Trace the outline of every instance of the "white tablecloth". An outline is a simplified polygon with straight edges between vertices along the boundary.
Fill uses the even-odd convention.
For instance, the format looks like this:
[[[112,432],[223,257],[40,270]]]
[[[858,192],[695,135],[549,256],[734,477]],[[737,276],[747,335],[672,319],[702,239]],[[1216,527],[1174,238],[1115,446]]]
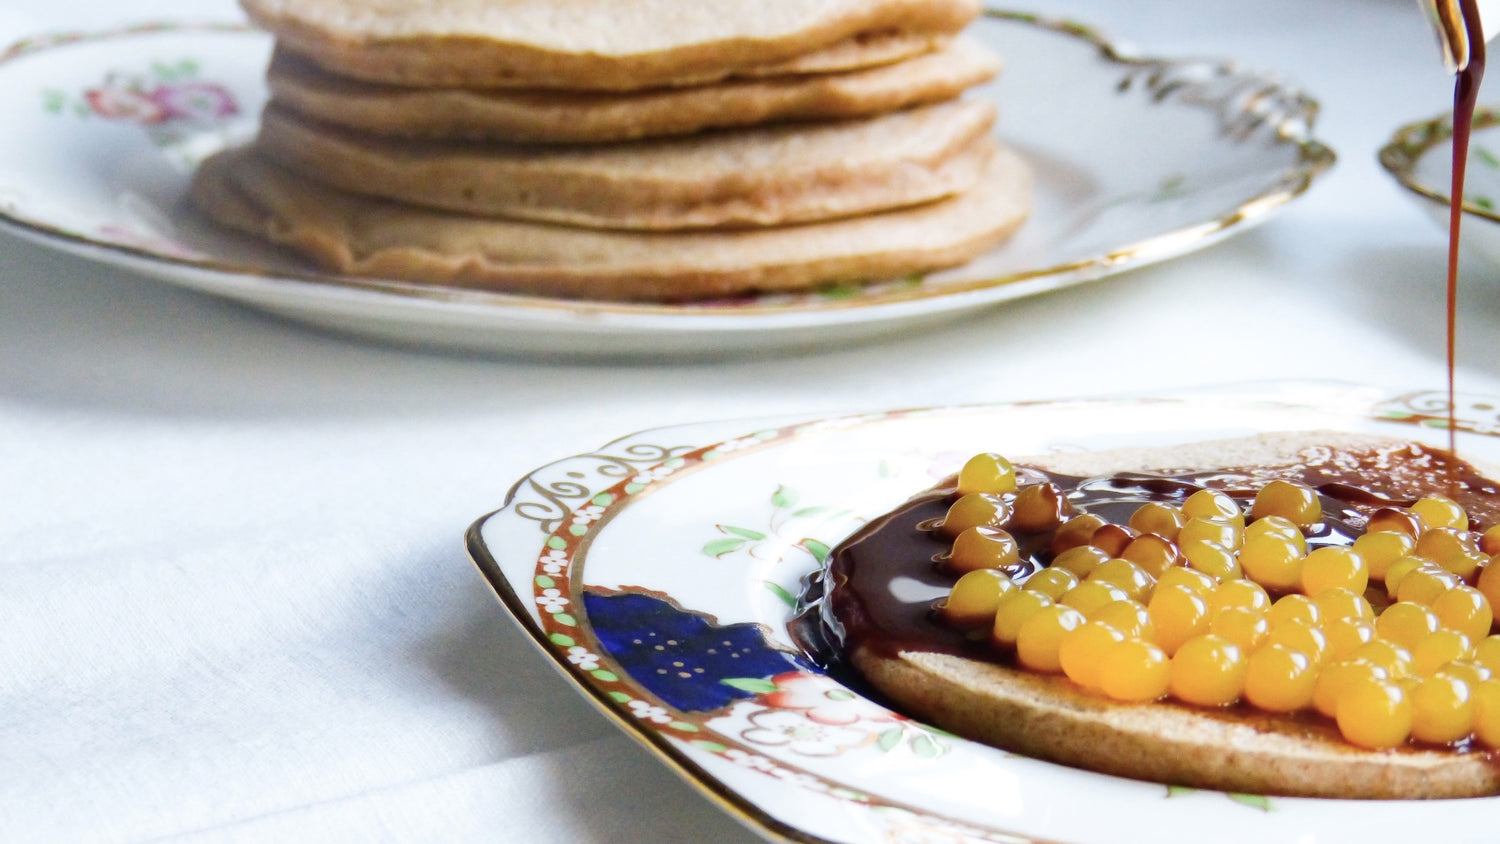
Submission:
[[[1434,390],[1443,386],[1443,236],[1378,169],[1373,153],[1396,125],[1445,110],[1452,92],[1431,36],[1409,0],[1055,0],[1045,11],[1077,18],[1153,54],[1231,57],[1305,87],[1324,103],[1317,134],[1342,155],[1335,170],[1268,224],[1203,252],[1115,279],[982,311],[946,328],[810,353],[705,363],[571,364],[413,351],[336,337],[0,235],[0,839],[123,841],[163,838],[254,840],[751,841],[755,838],[598,715],[558,677],[507,618],[464,552],[462,532],[529,469],[640,428],[707,419],[1143,391],[1264,379],[1329,378]],[[9,0],[0,9],[0,42],[38,32],[159,19],[239,19],[224,0]],[[1468,392],[1500,394],[1500,288],[1489,266],[1466,261],[1459,383]]]

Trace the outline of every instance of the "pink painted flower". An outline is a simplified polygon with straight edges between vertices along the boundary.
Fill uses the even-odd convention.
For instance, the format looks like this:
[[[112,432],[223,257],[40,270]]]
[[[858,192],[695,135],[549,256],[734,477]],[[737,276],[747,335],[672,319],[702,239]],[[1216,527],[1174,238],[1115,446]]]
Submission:
[[[169,119],[178,119],[204,121],[236,115],[239,109],[231,93],[221,85],[204,82],[184,82],[161,85],[151,92],[150,98]]]
[[[166,120],[168,115],[161,105],[138,89],[106,86],[101,88],[89,89],[84,92],[84,96],[91,110],[96,114],[107,119],[133,122],[143,124],[157,124]]]
[[[749,717],[752,727],[741,732],[741,738],[748,743],[770,746],[784,746],[791,752],[806,756],[826,757],[839,755],[850,749],[864,745],[874,740],[874,734],[851,726],[816,722],[803,712],[780,710],[765,710]]]
[[[803,710],[807,719],[816,723],[828,725],[850,725],[860,721],[877,722],[891,722],[898,719],[894,714],[852,693],[822,676],[799,672],[787,672],[771,678],[778,690],[761,696],[762,702],[773,709],[786,709]]]

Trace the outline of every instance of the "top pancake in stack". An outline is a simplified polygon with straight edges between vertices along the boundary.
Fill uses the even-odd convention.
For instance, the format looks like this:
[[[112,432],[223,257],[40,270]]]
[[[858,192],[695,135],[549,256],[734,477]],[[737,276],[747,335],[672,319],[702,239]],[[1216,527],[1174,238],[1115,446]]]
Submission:
[[[255,144],[205,164],[194,183],[193,200],[217,221],[298,250],[333,270],[449,284],[605,299],[689,299],[902,276],[964,262],[1006,238],[1028,212],[1030,180],[1023,163],[992,140],[993,105],[954,98],[999,72],[998,58],[956,33],[979,12],[972,0],[779,0],[771,4],[510,0],[419,4],[406,0],[242,0],[249,14],[279,39],[268,77],[273,96]],[[570,271],[569,258],[582,242],[591,250]]]

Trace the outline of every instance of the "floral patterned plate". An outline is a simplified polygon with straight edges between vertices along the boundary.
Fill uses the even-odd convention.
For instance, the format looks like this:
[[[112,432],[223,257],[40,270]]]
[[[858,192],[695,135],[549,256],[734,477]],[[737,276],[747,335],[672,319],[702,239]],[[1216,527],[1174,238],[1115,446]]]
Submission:
[[[1275,391],[908,410],[825,419],[711,423],[646,431],[538,469],[516,484],[504,508],[478,521],[467,534],[470,553],[516,621],[587,697],[679,772],[770,839],[866,842],[1205,840],[1240,842],[1452,840],[1489,837],[1500,798],[1416,803],[1295,799],[1196,791],[1110,777],[1019,757],[934,730],[860,697],[800,658],[786,633],[799,583],[844,535],[950,472],[978,450],[1015,454],[1165,443],[1266,431],[1321,428],[1372,431],[1445,444],[1442,396],[1313,384],[1278,386]],[[1492,461],[1500,454],[1500,401],[1474,399],[1462,405],[1461,450]]]
[[[970,94],[995,100],[1003,108],[1002,134],[1035,164],[1038,180],[1033,217],[1014,240],[962,269],[862,287],[681,305],[586,302],[457,290],[319,273],[292,257],[205,225],[181,200],[195,163],[218,148],[251,137],[266,93],[262,77],[272,42],[268,35],[232,26],[156,25],[90,35],[73,34],[29,39],[0,52],[0,109],[10,117],[0,139],[0,226],[42,243],[322,326],[407,342],[546,354],[655,355],[818,345],[943,319],[953,313],[1086,281],[1197,249],[1246,228],[1304,191],[1335,157],[1309,134],[1317,103],[1298,92],[1225,64],[1130,58],[1085,27],[994,11],[971,29],[1005,56],[1008,67],[1000,80]]]

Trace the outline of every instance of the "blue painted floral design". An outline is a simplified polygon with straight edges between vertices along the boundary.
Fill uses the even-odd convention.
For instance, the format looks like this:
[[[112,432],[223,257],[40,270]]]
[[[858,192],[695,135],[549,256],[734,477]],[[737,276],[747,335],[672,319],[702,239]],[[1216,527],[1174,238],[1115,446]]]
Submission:
[[[769,645],[758,625],[747,623],[719,626],[703,614],[685,611],[657,596],[634,593],[604,594],[587,590],[582,597],[588,617],[601,646],[633,680],[669,705],[681,711],[708,711],[720,709],[738,700],[756,697],[756,692],[742,687],[744,678],[768,678],[803,667],[793,655]],[[737,686],[722,681],[740,680]]]

